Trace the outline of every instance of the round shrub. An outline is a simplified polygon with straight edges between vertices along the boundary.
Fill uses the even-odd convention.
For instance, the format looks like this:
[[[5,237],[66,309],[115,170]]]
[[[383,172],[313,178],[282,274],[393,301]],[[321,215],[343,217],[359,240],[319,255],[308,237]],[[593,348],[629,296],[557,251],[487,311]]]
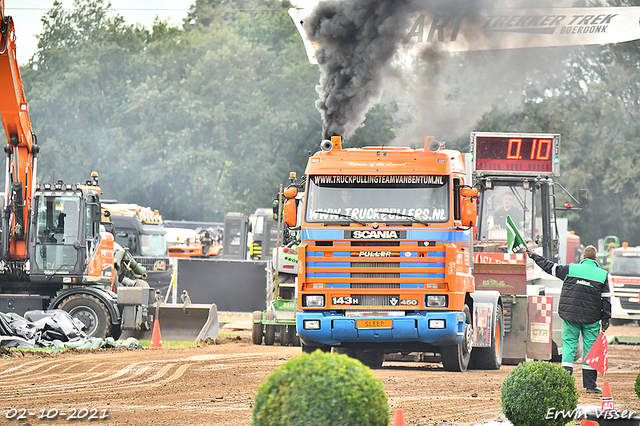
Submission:
[[[501,393],[502,410],[506,417],[516,426],[562,426],[573,421],[579,395],[575,385],[575,380],[568,372],[558,365],[542,361],[521,363],[509,374],[502,384]]]
[[[634,386],[634,390],[639,399],[640,397],[640,373],[639,373],[636,378]]]
[[[389,426],[389,408],[386,394],[382,383],[371,370],[360,362],[345,355],[322,352],[318,350],[311,354],[303,354],[292,359],[275,370],[259,388],[254,398],[255,403],[252,416],[252,426],[293,426],[297,425],[314,426],[341,425],[346,426]]]

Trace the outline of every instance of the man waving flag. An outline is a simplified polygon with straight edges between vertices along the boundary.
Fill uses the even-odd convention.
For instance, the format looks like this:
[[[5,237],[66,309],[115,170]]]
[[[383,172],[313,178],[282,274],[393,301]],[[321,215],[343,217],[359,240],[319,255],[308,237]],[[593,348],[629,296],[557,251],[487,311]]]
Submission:
[[[520,251],[526,248],[526,244],[524,240],[518,231],[515,225],[510,216],[507,216],[507,253],[512,254]]]

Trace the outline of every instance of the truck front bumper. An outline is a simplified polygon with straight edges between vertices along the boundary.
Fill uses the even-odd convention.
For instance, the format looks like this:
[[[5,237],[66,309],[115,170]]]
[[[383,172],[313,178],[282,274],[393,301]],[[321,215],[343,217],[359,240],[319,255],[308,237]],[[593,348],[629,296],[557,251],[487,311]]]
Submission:
[[[336,312],[298,312],[296,318],[296,328],[301,340],[310,345],[328,345],[332,346],[352,342],[371,343],[412,342],[430,344],[436,346],[458,345],[463,340],[465,325],[465,315],[461,312],[435,312],[420,312],[400,317],[394,316],[346,316]]]

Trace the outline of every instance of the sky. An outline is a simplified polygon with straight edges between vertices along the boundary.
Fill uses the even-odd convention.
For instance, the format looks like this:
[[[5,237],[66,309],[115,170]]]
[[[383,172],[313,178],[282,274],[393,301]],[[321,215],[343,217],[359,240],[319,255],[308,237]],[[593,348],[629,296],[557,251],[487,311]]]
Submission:
[[[20,65],[25,65],[37,50],[37,35],[42,32],[41,18],[52,8],[54,0],[5,0],[6,14],[13,17],[15,25],[18,61]],[[166,20],[173,25],[180,25],[186,17],[189,9],[196,0],[110,0],[112,10],[123,17],[128,24],[134,24],[139,23],[150,29],[156,16],[162,20]],[[312,5],[318,0],[300,0],[290,2],[295,5]],[[73,0],[62,0],[64,7],[71,9],[73,5]]]
[[[37,50],[37,35],[42,32],[42,26],[41,19],[52,7],[54,0],[5,0],[6,14],[12,16],[15,24],[18,64],[25,65]],[[156,16],[162,20],[166,20],[173,25],[180,25],[187,14],[190,7],[196,0],[110,0],[112,10],[124,17],[125,21],[130,24],[138,23],[150,28]],[[65,8],[72,8],[73,0],[61,0]]]

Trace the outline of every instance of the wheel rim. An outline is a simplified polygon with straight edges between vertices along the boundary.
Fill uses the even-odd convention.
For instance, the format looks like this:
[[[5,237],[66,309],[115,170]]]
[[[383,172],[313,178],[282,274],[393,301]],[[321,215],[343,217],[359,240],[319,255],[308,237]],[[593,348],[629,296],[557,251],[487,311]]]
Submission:
[[[98,317],[96,312],[85,306],[80,307],[76,307],[70,310],[69,313],[73,318],[77,319],[85,325],[85,333],[90,336],[94,334],[97,329],[98,325]]]
[[[465,352],[465,354],[469,354],[471,352],[473,343],[473,328],[470,323],[466,323],[465,326],[465,340],[463,346],[463,348]]]

